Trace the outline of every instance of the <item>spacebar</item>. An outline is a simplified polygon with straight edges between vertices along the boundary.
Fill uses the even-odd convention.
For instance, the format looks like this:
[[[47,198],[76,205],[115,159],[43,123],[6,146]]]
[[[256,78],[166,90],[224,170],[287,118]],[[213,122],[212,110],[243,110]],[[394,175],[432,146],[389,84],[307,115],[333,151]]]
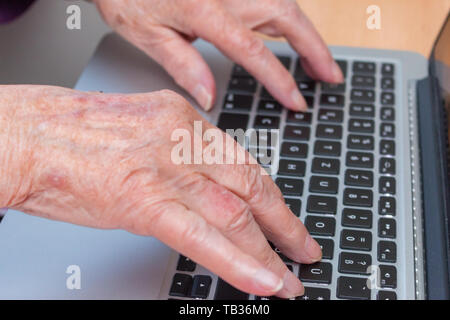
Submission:
[[[248,294],[237,289],[230,285],[226,282],[220,278],[218,278],[218,282],[216,287],[215,300],[246,300],[250,299]]]

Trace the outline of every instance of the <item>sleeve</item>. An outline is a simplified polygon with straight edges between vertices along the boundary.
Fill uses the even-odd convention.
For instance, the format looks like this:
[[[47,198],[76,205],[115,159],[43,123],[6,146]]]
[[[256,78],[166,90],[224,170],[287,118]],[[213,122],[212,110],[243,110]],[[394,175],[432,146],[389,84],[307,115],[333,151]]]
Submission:
[[[0,24],[7,23],[12,21],[19,16],[29,8],[29,6],[36,0],[13,0],[15,1],[7,0],[0,0]]]

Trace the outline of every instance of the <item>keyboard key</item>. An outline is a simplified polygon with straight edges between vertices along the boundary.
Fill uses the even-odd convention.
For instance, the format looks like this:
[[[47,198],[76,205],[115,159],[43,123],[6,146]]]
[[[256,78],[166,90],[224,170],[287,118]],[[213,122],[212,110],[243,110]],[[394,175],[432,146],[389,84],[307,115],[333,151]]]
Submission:
[[[318,120],[324,122],[330,122],[341,123],[343,120],[343,111],[339,110],[331,109],[320,108],[319,111],[318,116]]]
[[[253,93],[256,91],[257,83],[255,79],[254,78],[246,77],[234,77],[230,80],[229,84],[228,91],[235,92],[249,93]]]
[[[391,291],[379,291],[377,295],[377,300],[397,300],[397,296],[395,292]]]
[[[319,283],[330,284],[332,275],[332,267],[331,263],[323,262],[315,262],[317,263],[307,265],[305,264],[300,265],[299,279],[303,282],[308,282]]]
[[[378,261],[380,262],[384,262],[395,263],[396,261],[396,243],[391,241],[379,241],[378,244],[377,251]]]
[[[234,130],[241,129],[245,131],[247,128],[249,117],[248,115],[240,114],[226,113],[222,113],[219,118],[218,125],[216,126],[226,132],[227,129]]]
[[[382,105],[394,105],[395,103],[395,96],[393,92],[383,92],[382,91],[380,100]]]
[[[380,197],[378,205],[379,209],[379,214],[382,215],[390,215],[395,216],[396,214],[396,202],[395,198],[391,197]]]
[[[369,251],[372,249],[372,234],[367,231],[362,231],[345,229],[341,231],[341,236],[340,245],[341,249]]]
[[[293,261],[282,253],[280,249],[277,248],[274,244],[269,241],[269,244],[274,251],[275,251],[284,262],[292,263]]]
[[[380,177],[379,182],[379,193],[386,194],[390,194],[395,195],[396,191],[396,182],[394,178],[392,177]]]
[[[350,106],[350,112],[349,112],[351,116],[366,117],[373,117],[375,116],[374,105],[370,104],[366,104],[352,103]]]
[[[323,82],[321,85],[321,90],[322,92],[339,93],[344,93],[346,88],[346,84],[344,83],[335,84],[327,83]]]
[[[336,222],[334,218],[319,216],[308,215],[305,220],[305,226],[311,235],[322,236],[334,236],[336,226]]]
[[[255,117],[254,124],[254,128],[257,129],[278,129],[280,121],[279,117],[269,116],[263,116],[259,115]]]
[[[383,137],[394,138],[395,136],[395,125],[392,123],[381,123],[380,128],[380,136]]]
[[[394,75],[395,68],[394,64],[390,63],[383,63],[381,69],[382,74],[387,76],[391,76]]]
[[[351,99],[352,101],[363,102],[374,102],[375,100],[375,92],[374,90],[358,89],[352,89],[351,92]]]
[[[320,105],[322,106],[326,106],[343,107],[345,99],[343,95],[335,94],[322,94],[320,98]]]
[[[330,289],[322,288],[309,287],[305,287],[305,292],[303,296],[296,297],[296,300],[303,300],[307,301],[310,300],[330,300],[330,296],[331,294]]]
[[[393,239],[396,238],[396,222],[394,219],[388,218],[381,218],[379,219],[378,228],[378,236],[384,238],[389,238]]]
[[[260,94],[260,98],[263,99],[275,101],[276,100],[269,92],[265,87],[263,87]]]
[[[242,66],[238,65],[235,64],[232,71],[232,75],[236,77],[252,77],[251,74],[246,71]]]
[[[318,196],[314,195],[310,195],[308,198],[307,205],[307,211],[311,213],[334,214],[336,214],[337,204],[337,199],[334,197]]]
[[[339,182],[337,178],[321,176],[312,176],[310,180],[310,182],[309,191],[313,193],[337,194],[338,190]]]
[[[369,274],[368,267],[372,264],[372,260],[370,255],[350,252],[342,252],[339,257],[339,269],[338,269],[340,273],[359,274]]]
[[[258,112],[261,113],[272,113],[277,114],[281,113],[282,108],[281,104],[275,101],[271,100],[260,100],[259,103],[258,108]]]
[[[391,288],[395,289],[397,286],[397,272],[395,267],[393,266],[385,265],[381,265],[379,266],[380,270],[380,284],[382,288]]]
[[[220,278],[218,278],[215,295],[215,300],[246,300],[250,299],[248,294],[237,289],[232,286]]]
[[[301,209],[301,200],[297,199],[285,198],[285,202],[288,208],[298,217],[300,217]]]
[[[314,104],[314,98],[313,96],[305,95],[304,94],[304,98],[306,102],[307,106],[309,109],[313,108]]]
[[[346,227],[359,228],[365,228],[369,229],[372,228],[372,213],[370,210],[366,210],[349,208],[344,208],[342,212],[342,225]]]
[[[315,142],[314,149],[314,155],[331,156],[340,156],[341,152],[341,144],[340,142],[330,141],[318,140]]]
[[[373,168],[374,162],[373,158],[373,154],[369,153],[355,152],[347,152],[346,159],[346,165],[350,167],[367,168]]]
[[[376,71],[376,67],[375,63],[371,62],[359,61],[354,61],[353,64],[353,72],[356,73],[363,73],[374,74]]]
[[[191,272],[195,271],[196,265],[196,263],[187,257],[180,255],[179,260],[178,258],[177,268],[175,268],[179,271],[184,271]]]
[[[380,143],[380,153],[383,155],[390,155],[394,156],[395,154],[395,142],[392,140],[381,140]]]
[[[349,122],[348,129],[350,132],[365,133],[374,133],[374,121],[369,119],[349,119]]]
[[[393,78],[389,77],[383,77],[381,80],[381,89],[384,90],[394,90],[395,86],[395,83]]]
[[[191,294],[192,299],[193,298],[198,298],[205,299],[208,297],[212,281],[212,278],[209,276],[201,275],[198,275],[194,276]]]
[[[283,195],[290,196],[301,196],[303,193],[303,180],[294,179],[282,178],[276,178],[276,183]]]
[[[190,293],[190,292],[192,285],[193,280],[191,276],[186,274],[184,274],[176,273],[173,278],[172,284],[169,293],[170,296],[172,296],[187,297]]]
[[[322,252],[322,259],[331,259],[333,258],[334,248],[334,243],[332,239],[318,238],[314,238],[317,242],[321,248]]]
[[[279,163],[279,167],[278,174],[281,175],[285,175],[301,177],[305,176],[306,162],[302,161],[291,160],[285,159],[281,159]]]
[[[258,163],[262,165],[266,165],[270,166],[273,163],[274,159],[274,153],[272,149],[266,148],[262,148],[250,147],[249,149],[249,153],[251,154],[253,158],[257,160]]]
[[[381,158],[379,162],[379,170],[380,174],[390,174],[394,175],[396,170],[395,165],[395,159],[391,158]]]
[[[380,119],[384,121],[395,121],[395,109],[391,107],[382,107],[380,110]]]
[[[223,104],[223,109],[229,111],[250,111],[252,106],[253,100],[253,96],[249,95],[244,95],[231,93],[227,93],[225,97],[224,106]]]
[[[287,123],[300,124],[311,124],[312,116],[311,117],[312,114],[308,112],[295,112],[289,109],[286,121]]]
[[[373,76],[357,75],[353,75],[352,78],[352,86],[355,87],[370,88],[374,88],[375,86],[375,77]]]
[[[305,80],[301,81],[298,81],[297,83],[298,87],[302,94],[303,93],[311,93],[311,94],[315,93],[316,83],[315,81]]]
[[[337,297],[343,299],[350,299],[369,300],[371,296],[371,292],[367,285],[367,278],[361,278],[345,277],[343,276],[338,278],[337,285]]]
[[[316,133],[316,137],[318,138],[333,139],[341,139],[342,137],[342,126],[338,125],[330,125],[320,124],[318,125],[317,126]]]
[[[291,57],[287,56],[277,55],[277,57],[285,68],[289,70],[290,69],[291,61]]]
[[[373,173],[370,171],[362,170],[358,170],[348,169],[345,173],[345,184],[351,186],[368,187],[372,187],[373,185]]]
[[[347,148],[351,149],[366,150],[373,150],[374,148],[374,138],[371,136],[358,135],[350,134],[349,136],[348,134],[347,144]]]
[[[312,171],[313,173],[324,174],[339,174],[340,168],[340,162],[338,159],[322,158],[317,158],[317,157],[313,159],[312,167]]]
[[[280,153],[281,156],[297,158],[306,158],[308,150],[308,144],[289,142],[283,142]]]
[[[347,61],[343,60],[335,60],[336,64],[337,63],[341,70],[344,76],[344,78],[346,77],[347,73]]]
[[[262,129],[259,130],[249,129],[246,136],[247,137],[248,145],[252,147],[261,148],[276,148],[278,144],[279,134],[276,130],[272,130]]]
[[[303,140],[301,141],[309,140],[310,136],[310,128],[308,127],[292,126],[288,125],[285,127],[284,134],[284,139],[291,140]]]
[[[367,207],[372,207],[373,203],[373,194],[372,190],[362,189],[351,188],[347,188],[345,189],[344,190],[344,205],[354,206]]]
[[[302,67],[300,61],[300,59],[298,59],[296,63],[296,65],[294,73],[294,78],[297,80],[312,80],[306,73],[304,69]]]

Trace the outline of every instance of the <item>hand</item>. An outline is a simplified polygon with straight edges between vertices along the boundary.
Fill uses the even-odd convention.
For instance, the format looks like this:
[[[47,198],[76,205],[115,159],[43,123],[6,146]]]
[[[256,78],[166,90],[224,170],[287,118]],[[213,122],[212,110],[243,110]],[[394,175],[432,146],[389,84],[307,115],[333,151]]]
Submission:
[[[179,85],[189,92],[205,110],[209,110],[213,105],[215,98],[215,83],[211,71],[199,53],[190,43],[198,37],[212,43],[227,56],[244,67],[262,83],[272,95],[286,107],[298,111],[306,110],[306,103],[292,77],[275,56],[265,47],[263,41],[252,32],[257,31],[270,36],[284,36],[301,57],[302,66],[309,75],[315,79],[333,83],[343,82],[342,71],[334,61],[326,46],[311,23],[293,0],[131,0],[127,1],[117,0],[95,0],[105,20],[120,34],[163,66]]]
[[[321,248],[309,235],[303,224],[286,206],[281,193],[269,176],[260,174],[262,169],[257,164],[176,165],[170,156],[178,142],[171,139],[174,129],[185,129],[194,137],[193,121],[201,121],[204,129],[214,128],[225,139],[244,152],[232,138],[207,122],[180,96],[169,91],[164,91],[146,94],[122,95],[78,92],[73,90],[54,87],[34,86],[0,86],[0,145],[9,153],[1,152],[0,207],[9,207],[39,216],[97,228],[123,229],[136,234],[155,237],[214,272],[240,290],[259,295],[278,295],[282,297],[292,297],[302,294],[303,288],[297,277],[289,271],[281,260],[268,244],[266,236],[287,256],[300,263],[311,263],[321,258]]]

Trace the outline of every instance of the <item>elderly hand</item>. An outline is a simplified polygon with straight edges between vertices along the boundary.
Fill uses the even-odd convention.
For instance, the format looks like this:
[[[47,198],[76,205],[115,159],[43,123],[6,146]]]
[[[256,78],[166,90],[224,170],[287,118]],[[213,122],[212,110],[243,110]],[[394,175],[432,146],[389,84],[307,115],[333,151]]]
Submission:
[[[193,131],[194,121],[201,121],[204,129],[213,129],[236,148],[240,148],[232,138],[207,122],[180,96],[169,91],[133,95],[85,93],[63,88],[40,86],[0,86],[0,144],[7,152],[0,152],[0,207],[9,207],[39,216],[97,228],[124,229],[136,234],[156,237],[178,251],[208,268],[239,289],[258,295],[278,295],[285,298],[301,295],[304,289],[297,277],[289,271],[277,254],[270,247],[266,239],[271,240],[285,255],[300,263],[311,263],[321,258],[321,248],[310,236],[302,223],[286,206],[281,193],[269,176],[261,174],[261,168],[256,164],[190,164],[179,165],[171,161],[173,149],[179,143],[171,138],[175,129],[184,129],[194,137],[200,133]],[[197,152],[198,145],[194,144],[192,152]]]
[[[341,70],[334,61],[330,53],[311,23],[300,10],[296,2],[292,0],[133,0],[126,1],[118,0],[95,0],[106,21],[119,33],[129,41],[138,47],[163,66],[179,85],[189,92],[205,110],[209,110],[213,105],[215,98],[215,84],[211,71],[199,53],[190,43],[198,37],[212,43],[228,57],[244,67],[262,83],[272,95],[286,107],[297,111],[306,110],[306,104],[290,74],[277,59],[264,45],[263,41],[252,32],[257,31],[270,36],[284,36],[295,50],[301,55],[302,66],[310,76],[318,80],[334,83],[343,81]]]

